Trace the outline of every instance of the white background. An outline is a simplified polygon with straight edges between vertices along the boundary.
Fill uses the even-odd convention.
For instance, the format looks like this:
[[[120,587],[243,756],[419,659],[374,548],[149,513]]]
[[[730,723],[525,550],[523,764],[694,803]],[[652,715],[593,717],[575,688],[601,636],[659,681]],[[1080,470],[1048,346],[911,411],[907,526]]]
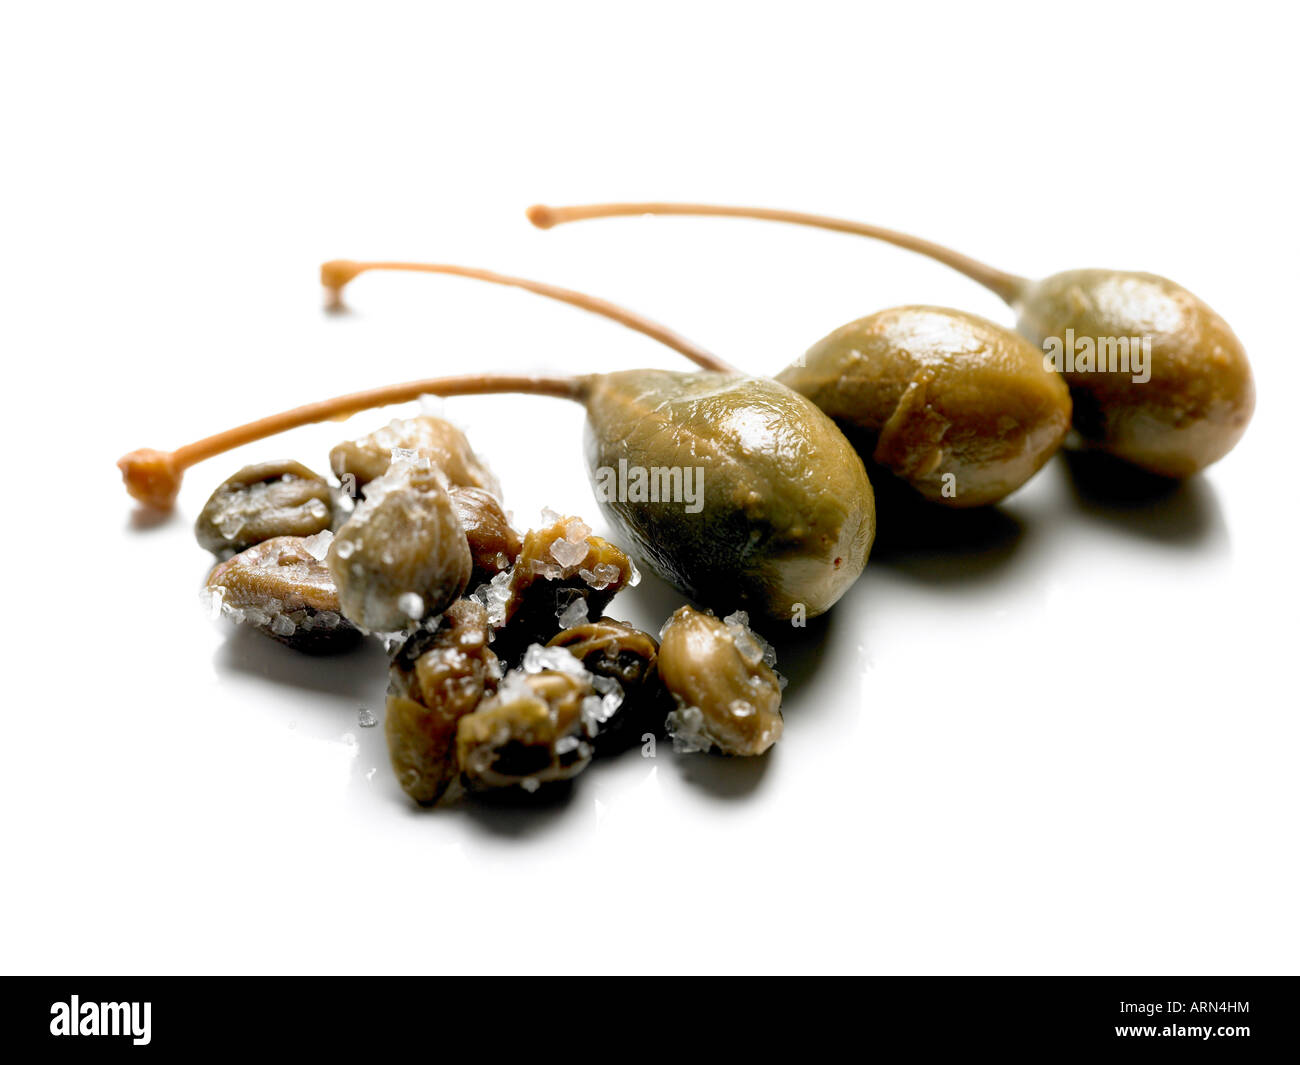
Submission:
[[[1295,667],[1295,400],[1297,396],[1294,26],[1281,5],[659,4],[638,12],[616,4],[9,5],[0,24],[3,143],[0,255],[8,506],[4,529],[5,754],[0,779],[0,966],[9,971],[344,972],[482,970],[1294,973],[1300,946]],[[586,288],[649,313],[749,369],[772,374],[834,326],[900,302],[943,303],[1012,322],[996,298],[936,264],[866,240],[758,223],[647,218],[535,232],[521,214],[527,203],[647,198],[754,203],[841,214],[917,232],[1030,276],[1097,264],[1172,275],[1226,316],[1251,352],[1260,396],[1253,426],[1235,453],[1173,494],[1144,506],[1117,506],[1078,488],[1060,458],[964,542],[883,550],[826,622],[781,661],[790,676],[784,740],[761,762],[631,755],[591,769],[560,808],[414,810],[390,778],[381,730],[357,727],[358,708],[381,710],[385,662],[377,648],[318,663],[206,619],[195,599],[208,562],[189,529],[211,487],[245,462],[290,455],[323,469],[330,445],[389,416],[308,428],[196,467],[171,521],[150,528],[132,513],[113,460],[140,445],[166,448],[279,408],[361,387],[467,369],[582,371],[684,362],[640,336],[528,295],[444,278],[372,276],[354,285],[348,317],[323,315],[316,266],[334,256],[457,260]],[[548,505],[596,517],[579,459],[581,412],[553,400],[451,400],[447,408],[498,472],[520,523]],[[614,611],[655,629],[681,598],[650,579]]]

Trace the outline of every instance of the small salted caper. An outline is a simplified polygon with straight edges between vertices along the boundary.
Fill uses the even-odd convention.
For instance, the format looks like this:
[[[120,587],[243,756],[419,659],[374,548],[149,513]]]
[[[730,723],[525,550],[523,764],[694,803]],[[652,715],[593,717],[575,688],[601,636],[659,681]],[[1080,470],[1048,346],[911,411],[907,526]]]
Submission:
[[[456,734],[458,720],[476,709],[485,694],[496,689],[497,659],[488,646],[487,613],[480,604],[461,598],[445,611],[435,632],[421,629],[409,638],[396,654],[390,667],[390,685],[387,697],[385,727],[390,758],[396,776],[403,790],[420,804],[432,804],[440,798],[457,775]]]
[[[573,655],[593,677],[593,686],[615,696],[615,704],[599,723],[595,739],[597,754],[609,753],[637,740],[647,730],[658,732],[668,708],[656,667],[659,643],[650,635],[624,622],[607,617],[565,629],[550,640],[548,647],[562,649]]]
[[[588,675],[546,670],[538,673],[511,672],[503,679],[496,694],[483,700],[478,709],[460,719],[457,728],[457,757],[465,781],[472,790],[516,786],[534,792],[540,785],[574,777],[589,765],[594,752],[587,700],[595,697]]]
[[[370,483],[367,497],[336,533],[325,560],[336,581],[344,614],[365,630],[382,632],[399,630],[445,609],[463,593],[473,570],[469,548],[441,475],[426,458],[403,457],[383,475]]]
[[[496,651],[511,662],[531,643],[545,643],[560,630],[601,615],[617,592],[640,579],[632,562],[617,546],[595,535],[580,518],[559,516],[544,527],[527,531],[513,570],[499,575],[482,590],[494,624],[501,628],[496,637]]]
[[[342,614],[334,580],[323,560],[332,534],[322,532],[310,537],[276,537],[257,544],[217,565],[207,578],[204,593],[213,609],[233,621],[249,625],[294,649],[310,653],[329,653],[350,647],[360,639],[360,633]]]
[[[195,524],[195,534],[200,546],[223,558],[269,539],[281,536],[309,536],[330,528],[332,519],[331,488],[323,478],[296,461],[284,460],[250,465],[240,470],[218,486],[206,503]]]
[[[668,715],[668,727],[676,750],[688,753],[716,749],[728,755],[760,755],[777,741],[783,732],[781,680],[772,667],[774,659],[769,647],[748,627],[748,617],[739,611],[723,621],[683,605],[672,615],[662,631],[658,665],[659,676],[678,706]]]
[[[933,502],[961,508],[995,503],[1025,483],[1058,449],[1070,427],[1071,399],[1064,380],[1044,363],[1043,352],[1021,336],[978,316],[939,307],[909,306],[882,311],[842,327],[813,346],[804,357],[776,378],[807,397],[842,427],[858,450]]]
[[[338,444],[330,452],[330,462],[333,473],[346,483],[350,477],[358,489],[382,475],[389,467],[393,450],[413,451],[426,458],[445,475],[449,485],[480,488],[500,497],[500,487],[496,478],[477,456],[463,432],[448,421],[428,414],[395,421],[365,436]]]
[[[460,524],[466,535],[473,562],[475,583],[489,580],[512,565],[522,548],[521,537],[511,525],[497,497],[482,488],[453,486],[448,489],[452,504]]]

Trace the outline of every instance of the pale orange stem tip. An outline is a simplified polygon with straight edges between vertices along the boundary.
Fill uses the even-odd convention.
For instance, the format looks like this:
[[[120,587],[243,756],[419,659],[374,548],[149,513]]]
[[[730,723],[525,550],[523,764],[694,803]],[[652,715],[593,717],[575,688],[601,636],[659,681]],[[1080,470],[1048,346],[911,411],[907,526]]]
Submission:
[[[117,464],[122,473],[124,482],[128,492],[133,498],[147,506],[163,511],[171,509],[179,492],[183,471],[174,454],[146,448],[133,451],[119,459]]]

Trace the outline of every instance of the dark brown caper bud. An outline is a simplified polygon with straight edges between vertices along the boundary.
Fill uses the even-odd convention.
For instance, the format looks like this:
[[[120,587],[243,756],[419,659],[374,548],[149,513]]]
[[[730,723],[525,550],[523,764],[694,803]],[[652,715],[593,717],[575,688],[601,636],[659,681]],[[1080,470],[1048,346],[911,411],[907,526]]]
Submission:
[[[639,576],[633,563],[617,546],[592,534],[590,528],[577,517],[558,517],[546,526],[527,532],[513,570],[494,579],[483,591],[493,623],[502,628],[497,635],[497,654],[511,662],[532,643],[545,643],[560,630],[600,616],[614,595],[625,586],[638,584]]]
[[[521,537],[511,525],[498,499],[484,488],[452,486],[448,490],[454,510],[466,535],[474,566],[474,580],[481,583],[510,568],[522,548]]]
[[[553,638],[547,646],[568,651],[593,677],[593,688],[604,697],[615,696],[607,714],[603,708],[598,714],[595,742],[597,754],[612,753],[635,741],[647,730],[658,733],[670,704],[657,672],[658,643],[650,634],[615,619],[603,617],[596,621],[565,629]]]
[[[658,665],[659,676],[678,706],[668,715],[668,727],[676,750],[688,753],[715,749],[727,754],[760,755],[779,739],[784,728],[780,708],[782,693],[781,679],[771,667],[775,659],[768,645],[748,627],[748,617],[740,611],[723,621],[683,605],[672,615],[662,631]]]
[[[446,420],[428,414],[395,421],[365,436],[336,445],[330,452],[331,469],[342,482],[361,488],[387,471],[394,450],[413,451],[429,460],[433,466],[442,471],[450,485],[481,488],[499,497],[501,489],[496,478],[477,456],[462,431]]]
[[[496,690],[498,663],[489,647],[486,609],[471,600],[459,599],[446,610],[434,632],[422,629],[411,636],[396,653],[390,667],[390,684],[386,707],[385,729],[391,762],[399,784],[408,795],[421,804],[435,804],[457,775],[456,736],[458,720],[477,708],[485,693]]]
[[[457,754],[464,781],[472,790],[518,786],[530,792],[547,783],[572,778],[588,766],[594,753],[589,709],[595,695],[588,676],[580,670],[574,673],[545,670],[537,673],[511,672],[502,681],[495,695],[485,699],[476,711],[460,718],[457,728]]]
[[[385,632],[404,629],[424,618],[440,613],[463,593],[472,572],[470,550],[440,473],[427,459],[405,455],[371,485],[367,497],[338,531],[325,558],[337,584],[344,614],[365,630]]]
[[[259,631],[301,652],[318,654],[333,653],[356,644],[361,633],[343,616],[332,575],[323,560],[331,535],[325,531],[308,538],[278,537],[261,542],[217,565],[207,578],[204,594],[213,610],[238,623],[251,625]]]
[[[222,559],[259,543],[280,536],[306,537],[330,528],[332,520],[331,486],[324,479],[300,463],[291,459],[245,466],[217,487],[206,503],[195,524],[195,535],[200,545]]]

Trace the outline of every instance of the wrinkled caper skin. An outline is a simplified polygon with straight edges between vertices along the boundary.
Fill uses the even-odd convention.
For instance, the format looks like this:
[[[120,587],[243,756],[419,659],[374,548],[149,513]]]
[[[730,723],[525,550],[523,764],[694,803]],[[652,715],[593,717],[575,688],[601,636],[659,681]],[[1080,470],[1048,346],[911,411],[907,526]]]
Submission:
[[[277,537],[259,543],[215,566],[207,578],[205,592],[220,597],[222,616],[248,625],[296,650],[311,654],[326,654],[346,650],[360,641],[361,633],[342,614],[337,590],[328,568],[309,550],[304,537]]]
[[[482,488],[451,486],[448,491],[456,515],[466,535],[473,562],[474,573],[473,584],[489,579],[510,567],[522,549],[522,541],[518,533],[511,525],[497,497]]]
[[[496,689],[496,657],[489,648],[486,609],[471,600],[461,599],[448,608],[435,632],[420,630],[404,643],[390,665],[390,687],[386,705],[385,730],[390,758],[398,783],[411,798],[423,805],[433,804],[441,798],[460,770],[456,758],[456,735],[458,720],[478,707],[485,694]]]
[[[589,477],[605,514],[633,541],[634,549],[659,575],[693,598],[729,611],[743,604],[777,618],[822,614],[851,586],[864,568],[875,531],[874,497],[863,463],[837,426],[809,400],[774,380],[734,374],[637,370],[588,378],[586,449]],[[630,468],[703,469],[702,508],[690,514],[687,502],[621,500],[606,489],[621,460]]]
[[[465,784],[472,790],[519,786],[532,791],[542,784],[572,778],[588,766],[594,753],[590,732],[582,712],[583,699],[593,694],[590,683],[572,675],[549,671],[524,676],[514,675],[515,685],[503,683],[497,694],[484,700],[476,711],[460,719],[457,729],[457,755]]]
[[[623,701],[611,718],[600,725],[594,741],[597,754],[611,753],[636,742],[645,731],[659,732],[670,705],[657,671],[658,644],[653,636],[626,623],[606,616],[596,621],[564,629],[549,641],[549,646],[567,649],[593,675],[616,681],[622,690]]]
[[[807,397],[839,424],[864,457],[894,474],[930,501],[955,508],[994,504],[1024,484],[1058,450],[1070,426],[1071,400],[1065,382],[1044,363],[1043,352],[1015,333],[981,317],[940,307],[906,306],[882,311],[844,326],[811,347],[803,359],[780,373],[776,378]]]
[[[718,750],[727,754],[747,756],[762,754],[779,739],[783,731],[780,680],[760,656],[745,657],[725,622],[684,605],[671,616],[662,634],[657,670],[664,686],[677,702],[677,708],[669,715],[668,726],[676,748],[686,751]]]
[[[332,527],[332,497],[329,482],[293,459],[245,466],[217,487],[201,511],[195,525],[196,538],[201,546],[223,559],[271,538],[282,536],[309,536]]]
[[[424,459],[396,464],[370,484],[367,497],[335,535],[325,559],[337,585],[344,615],[361,627],[372,632],[401,630],[424,618],[440,613],[464,592],[472,572],[472,555],[439,471]],[[407,595],[419,596],[419,612],[409,611]]]
[[[446,420],[428,415],[421,415],[409,419],[397,420],[365,436],[338,444],[330,452],[331,469],[343,481],[351,477],[359,489],[388,471],[393,449],[412,450],[430,460],[431,464],[442,471],[450,485],[481,488],[499,497],[501,488],[495,477],[476,455],[462,431]]]
[[[586,553],[578,562],[565,565],[554,557],[553,546],[557,541],[567,541],[567,529],[574,521],[585,527],[579,518],[562,517],[550,525],[527,531],[509,585],[510,597],[505,606],[505,625],[496,635],[496,650],[503,659],[513,662],[532,643],[545,643],[562,628],[558,616],[578,598],[585,600],[588,617],[599,617],[612,599],[632,578],[634,568],[628,556],[617,546],[587,531],[584,541]],[[611,579],[606,583],[592,578],[597,566],[611,567]]]
[[[1074,399],[1074,427],[1084,442],[1158,475],[1179,479],[1193,474],[1226,455],[1243,435],[1255,407],[1253,376],[1243,346],[1223,319],[1192,293],[1163,277],[1146,273],[1089,269],[1064,272],[1026,286],[1016,301],[1019,331],[1040,347],[1052,336],[1063,341],[1070,329],[1077,338],[1151,338],[1150,380],[1134,382],[1132,372],[1078,372],[1065,374]]]

